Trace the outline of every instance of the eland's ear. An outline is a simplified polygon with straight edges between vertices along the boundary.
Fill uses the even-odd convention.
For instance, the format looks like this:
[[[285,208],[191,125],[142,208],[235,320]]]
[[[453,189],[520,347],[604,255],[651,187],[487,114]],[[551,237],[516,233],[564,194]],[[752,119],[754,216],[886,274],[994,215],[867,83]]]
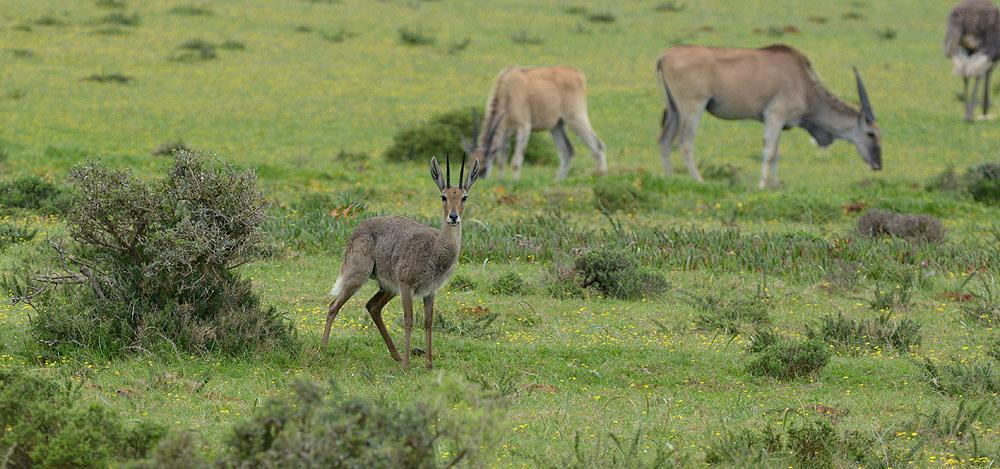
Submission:
[[[438,187],[440,191],[444,191],[446,187],[446,183],[444,179],[441,174],[440,167],[436,159],[436,157],[432,157],[430,170],[432,178]]]
[[[471,189],[472,185],[478,180],[480,174],[479,171],[479,159],[473,159],[473,165],[471,170],[467,179],[464,183],[463,189],[467,192]]]
[[[461,143],[463,150],[467,156],[471,156],[475,150],[475,140],[465,137],[461,138]]]

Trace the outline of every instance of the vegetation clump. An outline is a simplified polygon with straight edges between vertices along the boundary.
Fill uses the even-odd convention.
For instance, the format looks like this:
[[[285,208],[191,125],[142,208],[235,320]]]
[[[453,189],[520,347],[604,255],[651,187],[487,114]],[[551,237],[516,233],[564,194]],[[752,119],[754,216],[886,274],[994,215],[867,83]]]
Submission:
[[[857,226],[858,233],[863,236],[876,237],[888,236],[905,239],[917,243],[938,243],[944,240],[945,230],[940,220],[928,215],[917,215],[903,214],[890,211],[876,209],[867,211],[858,219]]]
[[[472,127],[473,115],[482,116],[483,112],[481,108],[455,110],[434,115],[427,121],[403,129],[394,136],[392,145],[385,151],[385,158],[392,162],[415,161],[425,162],[426,155],[450,155],[454,158],[460,158],[464,153],[461,143],[464,138],[468,138]],[[554,164],[557,160],[554,147],[551,142],[534,136],[529,141],[525,154],[525,163],[530,164]]]
[[[469,276],[461,274],[455,274],[449,282],[448,287],[449,290],[459,292],[476,290],[477,286],[476,282]]]
[[[817,339],[798,340],[783,338],[772,332],[764,330],[758,330],[754,335],[751,343],[747,350],[752,355],[746,370],[751,374],[757,376],[766,376],[781,380],[788,380],[816,374],[828,364],[831,354],[826,344]]]
[[[66,208],[69,200],[68,194],[61,188],[52,183],[34,175],[29,175],[6,181],[0,181],[0,210],[7,209],[24,209],[46,214],[62,213]]]
[[[129,423],[116,413],[99,404],[84,405],[80,401],[80,387],[31,376],[21,371],[0,369],[0,454],[5,467],[106,467],[144,457],[166,432],[164,428],[147,422]]]
[[[622,177],[610,176],[601,178],[593,183],[594,202],[597,208],[606,213],[621,212],[635,212],[655,207],[657,199],[646,186],[647,178],[643,175],[632,177]]]
[[[181,44],[178,52],[170,56],[168,60],[179,62],[194,62],[211,60],[217,58],[217,46],[213,43],[200,39],[192,39]]]
[[[524,281],[521,276],[513,272],[506,272],[495,279],[490,286],[490,293],[497,295],[520,295],[525,293],[527,289]]]
[[[82,80],[98,83],[125,84],[134,81],[134,77],[117,72],[103,72],[105,73],[91,74]]]
[[[574,271],[581,287],[585,289],[592,289],[607,297],[622,299],[633,299],[661,294],[668,288],[666,280],[658,274],[643,271],[639,266],[639,262],[630,253],[605,249],[596,249],[588,252],[576,259],[574,266]]]
[[[968,194],[972,199],[982,203],[994,205],[1000,204],[1000,162],[987,162],[968,168],[965,173],[960,175],[951,164],[944,170],[932,179],[926,186],[928,190],[947,191],[963,194]]]
[[[109,169],[92,161],[73,168],[70,178],[76,189],[67,220],[74,245],[55,247],[61,272],[41,275],[27,273],[11,287],[17,299],[33,304],[37,312],[30,325],[36,339],[50,347],[83,346],[105,354],[116,354],[131,350],[144,350],[155,343],[168,342],[172,347],[190,352],[217,351],[240,353],[294,345],[291,324],[272,307],[264,306],[250,284],[233,269],[261,256],[264,236],[261,227],[268,204],[256,187],[256,175],[226,166],[215,166],[204,156],[179,150],[166,177],[154,183],[143,182],[127,171]]]
[[[16,223],[0,222],[0,252],[11,246],[32,240],[36,236],[37,231],[33,229],[23,227]]]
[[[864,319],[858,320],[846,317],[842,313],[820,317],[820,324],[815,328],[807,326],[806,331],[807,337],[852,350],[859,349],[891,349],[904,354],[912,347],[920,344],[922,337],[919,324],[911,319],[905,318],[898,320],[893,320],[887,311],[872,319]]]
[[[740,292],[725,295],[717,293],[707,294],[703,296],[692,294],[688,295],[700,313],[695,322],[700,329],[708,331],[720,331],[732,335],[747,331],[752,328],[770,323],[771,297],[762,286],[758,286],[756,292],[751,294],[744,294]]]

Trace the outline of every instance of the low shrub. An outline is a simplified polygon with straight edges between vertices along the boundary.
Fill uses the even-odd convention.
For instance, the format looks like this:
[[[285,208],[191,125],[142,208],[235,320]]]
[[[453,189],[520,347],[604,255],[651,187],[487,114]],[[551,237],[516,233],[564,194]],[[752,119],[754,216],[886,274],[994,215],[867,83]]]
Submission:
[[[739,168],[731,164],[726,163],[722,164],[713,164],[709,163],[702,166],[701,171],[702,176],[706,180],[722,182],[729,186],[734,187],[741,185],[742,181]]]
[[[825,467],[831,465],[836,447],[839,442],[837,433],[832,426],[824,420],[814,420],[807,423],[789,428],[787,434],[788,446],[796,456],[798,460],[810,466],[820,466]]]
[[[405,45],[417,46],[430,45],[434,44],[436,40],[433,35],[420,26],[404,26],[397,30],[400,42]]]
[[[635,212],[648,209],[655,208],[657,204],[657,197],[645,188],[645,180],[642,176],[628,177],[609,176],[597,179],[593,184],[594,202],[599,211],[610,213],[621,211],[626,212]]]
[[[0,222],[0,252],[11,246],[32,240],[36,236],[37,231],[33,229],[23,227],[15,223]]]
[[[209,7],[202,5],[197,5],[189,4],[187,5],[179,5],[172,8],[168,11],[172,14],[186,16],[213,16],[214,12]]]
[[[470,277],[462,274],[458,274],[453,276],[448,285],[448,290],[458,292],[471,291],[475,290],[477,286],[476,282]]]
[[[889,313],[883,313],[873,319],[864,319],[858,320],[845,317],[841,312],[836,315],[826,315],[820,319],[820,324],[815,328],[807,325],[806,330],[807,337],[851,350],[862,349],[891,349],[904,354],[912,347],[920,344],[922,337],[919,324],[911,319],[905,318],[894,321]]]
[[[506,272],[493,280],[489,288],[490,293],[496,295],[521,295],[525,293],[527,289],[524,281],[521,276],[513,272]]]
[[[976,201],[992,204],[1000,204],[1000,163],[986,163],[970,168],[966,175],[966,183],[969,192]]]
[[[156,156],[173,156],[174,153],[178,151],[184,151],[194,153],[195,151],[182,140],[171,140],[163,143],[154,148],[151,152],[151,155]]]
[[[165,342],[189,352],[217,351],[240,353],[276,348],[287,349],[294,345],[293,328],[273,307],[263,306],[250,283],[232,270],[262,255],[264,234],[261,228],[268,203],[257,189],[255,174],[217,165],[200,155],[182,151],[175,153],[174,164],[166,177],[155,183],[142,182],[127,171],[111,170],[93,161],[73,168],[70,177],[77,190],[67,221],[75,245],[55,248],[64,271],[45,275],[29,275],[33,282],[47,286],[36,299],[31,293],[40,290],[29,286],[16,293],[18,298],[33,302],[37,313],[30,326],[35,337],[49,346],[45,353],[56,353],[60,347],[84,346],[109,356]]]
[[[518,31],[511,35],[511,41],[515,44],[531,45],[535,45],[542,44],[543,40],[541,36],[522,29]]]
[[[68,206],[69,196],[63,189],[41,178],[32,175],[5,181],[0,181],[0,209],[13,208],[30,210],[45,214],[54,214],[64,212]]]
[[[219,45],[219,48],[226,50],[235,51],[241,51],[246,50],[246,44],[241,41],[229,39],[224,41],[223,43]]]
[[[784,466],[821,467],[847,467],[854,466],[873,467],[886,460],[882,456],[875,454],[875,440],[854,431],[839,431],[825,419],[815,418],[799,423],[795,423],[778,428],[766,423],[761,431],[756,427],[722,433],[705,448],[705,462],[713,466],[742,467],[777,467]]]
[[[622,299],[633,299],[661,294],[668,288],[666,280],[660,275],[642,271],[636,258],[628,253],[606,249],[594,249],[577,258],[574,264],[574,271],[582,283],[580,286],[585,289],[590,288],[607,297]]]
[[[882,210],[868,210],[858,219],[857,226],[858,233],[863,236],[872,237],[890,236],[920,243],[937,243],[943,241],[945,234],[944,228],[940,220],[928,215],[911,215]]]
[[[738,291],[726,294],[720,293],[711,293],[699,296],[692,294],[687,294],[700,313],[694,322],[700,329],[708,331],[721,331],[727,334],[733,335],[745,332],[757,326],[765,325],[770,323],[771,297],[764,290],[762,286],[758,286],[755,293],[746,294]]]
[[[472,115],[483,116],[482,108],[467,108],[436,114],[427,121],[401,130],[394,136],[392,145],[383,153],[386,159],[393,162],[414,161],[425,163],[429,155],[452,155],[453,159],[460,158],[464,153],[461,143],[464,137],[468,139],[472,125]],[[527,164],[541,165],[555,164],[558,160],[555,149],[550,140],[536,137],[530,139],[525,152],[525,160]]]
[[[988,396],[1000,394],[1000,364],[989,360],[978,362],[966,362],[954,360],[950,362],[938,363],[925,359],[924,364],[924,371],[930,386],[939,392],[954,396]]]
[[[114,412],[98,404],[85,405],[81,402],[79,388],[69,383],[60,383],[32,376],[20,371],[0,369],[0,430],[0,452],[6,467],[107,467],[144,457],[165,433],[165,428],[146,422],[127,424],[125,419]]]
[[[211,60],[217,58],[216,44],[200,39],[193,39],[185,42],[178,47],[179,51],[169,57],[169,60],[179,62],[194,62]]]
[[[97,20],[98,24],[134,27],[140,25],[140,17],[138,13],[134,13],[130,15],[123,12],[112,12],[103,16]]]
[[[661,12],[671,12],[673,13],[680,12],[686,9],[686,4],[670,0],[672,1],[665,1],[661,2],[654,6],[654,11]]]
[[[88,81],[98,83],[125,84],[134,81],[134,77],[117,72],[102,72],[104,73],[93,74],[83,78],[84,81]]]
[[[612,13],[607,11],[598,12],[590,13],[586,15],[586,19],[591,22],[596,23],[603,23],[608,24],[616,22],[616,16]]]
[[[752,355],[746,370],[751,374],[757,376],[766,376],[781,380],[788,380],[817,373],[828,364],[831,354],[826,344],[817,339],[797,340],[782,338],[770,332],[764,331],[757,331],[747,351]]]

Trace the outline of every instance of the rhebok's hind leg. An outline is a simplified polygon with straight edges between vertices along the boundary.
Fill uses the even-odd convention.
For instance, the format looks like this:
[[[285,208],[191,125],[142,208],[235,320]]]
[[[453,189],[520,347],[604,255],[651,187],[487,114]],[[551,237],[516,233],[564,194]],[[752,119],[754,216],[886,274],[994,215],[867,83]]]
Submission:
[[[371,317],[384,341],[392,358],[397,361],[401,361],[401,358],[386,328],[382,315],[382,309],[395,295],[387,291],[381,289],[367,302],[366,307]]]
[[[523,126],[516,128],[514,153],[511,159],[511,166],[512,176],[515,181],[519,180],[521,167],[524,159],[524,153],[526,149],[531,132],[531,126]]]
[[[769,187],[774,187],[779,184],[777,170],[777,163],[779,155],[779,141],[781,132],[783,127],[783,123],[777,119],[767,116],[765,120],[764,145],[762,160],[762,174],[759,186],[760,190]]]
[[[560,167],[557,176],[557,180],[561,180],[566,178],[568,174],[570,162],[574,155],[574,151],[566,133],[564,121],[560,120],[554,128],[550,130],[551,135],[560,157]]]
[[[571,130],[579,136],[592,153],[596,161],[596,174],[603,175],[607,173],[607,162],[605,152],[605,145],[593,130],[587,116],[583,116],[582,118],[568,122]]]
[[[322,341],[322,346],[324,349],[327,347],[332,325],[339,312],[344,305],[360,288],[362,283],[352,283],[348,284],[346,280],[341,285],[335,299],[331,303],[328,310],[328,314]],[[340,283],[340,278],[337,282]]]
[[[409,362],[411,351],[411,338],[413,323],[413,292],[411,287],[400,284],[400,294],[404,312],[404,353],[402,357],[402,365],[403,369],[409,369]]]
[[[425,350],[426,369],[432,369],[433,365],[432,353],[433,355],[432,338],[433,315],[434,295],[428,295],[423,298],[424,308]]]

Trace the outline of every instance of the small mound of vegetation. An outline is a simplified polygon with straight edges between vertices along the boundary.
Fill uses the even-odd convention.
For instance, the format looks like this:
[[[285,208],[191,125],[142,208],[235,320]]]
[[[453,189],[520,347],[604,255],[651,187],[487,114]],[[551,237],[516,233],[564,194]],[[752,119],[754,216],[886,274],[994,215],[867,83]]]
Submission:
[[[60,383],[31,376],[21,371],[0,369],[0,434],[0,454],[5,467],[109,467],[144,457],[166,432],[164,428],[147,422],[132,423],[114,412],[99,404],[84,405],[81,401],[80,387],[69,383]]]
[[[525,293],[527,289],[524,281],[521,276],[513,272],[506,272],[495,279],[491,284],[489,290],[493,295],[520,295]]]
[[[387,160],[396,162],[413,161],[424,163],[430,155],[452,155],[453,160],[461,157],[464,153],[461,143],[464,138],[469,138],[472,122],[472,115],[483,116],[482,108],[465,108],[433,115],[428,121],[403,129],[394,136],[392,145],[383,153]],[[530,139],[524,156],[526,164],[553,164],[557,162],[554,144],[536,137]]]
[[[117,72],[104,72],[106,73],[92,74],[82,79],[86,81],[100,83],[127,84],[134,81],[134,77]]]
[[[754,333],[750,346],[746,350],[751,354],[751,358],[746,368],[749,373],[756,376],[766,376],[781,380],[789,380],[804,376],[814,375],[827,365],[831,356],[831,352],[825,343],[817,339],[798,340],[783,338],[770,331],[759,330]]]
[[[63,189],[37,176],[32,175],[5,181],[0,181],[0,210],[7,208],[25,209],[45,214],[54,214],[63,212],[67,208],[69,196]]]
[[[604,177],[597,180],[593,183],[594,203],[600,211],[607,213],[620,212],[634,212],[654,208],[657,204],[657,196],[646,187],[648,178],[646,174],[622,177],[614,176]]]
[[[511,41],[516,44],[531,45],[535,45],[542,44],[544,39],[539,35],[533,34],[526,30],[523,29],[511,35]]]
[[[591,22],[596,23],[601,23],[608,24],[613,23],[617,20],[613,13],[606,11],[601,12],[597,12],[586,14],[586,19]]]
[[[244,42],[230,39],[231,40],[226,40],[218,47],[225,50],[236,51],[241,51],[246,50],[246,45]]]
[[[0,222],[0,252],[11,246],[32,240],[37,235],[37,230],[26,228],[14,223]]]
[[[701,329],[708,331],[721,331],[727,334],[733,335],[748,331],[758,326],[770,324],[771,297],[762,286],[758,286],[755,293],[747,294],[736,292],[728,294],[712,293],[701,296],[688,294],[694,305],[700,312],[694,323]]]
[[[663,1],[654,6],[652,10],[659,12],[669,12],[673,13],[680,12],[686,9],[686,5],[682,3],[674,1]]]
[[[930,190],[957,192],[963,194],[967,194],[976,201],[987,204],[1000,204],[1000,163],[989,162],[970,167],[963,175],[957,173],[953,165],[949,165],[925,186]]]
[[[705,451],[705,462],[709,464],[738,467],[771,467],[800,465],[804,467],[878,466],[885,463],[885,456],[874,451],[875,439],[854,431],[839,431],[827,420],[820,418],[813,419],[779,428],[766,424],[763,429],[749,428],[724,433],[709,444]]]
[[[462,274],[458,274],[453,276],[448,285],[449,290],[458,292],[475,290],[477,286],[476,282],[470,277]]]
[[[9,49],[9,52],[13,57],[26,59],[34,57],[35,55],[34,51],[30,49],[20,48],[13,49]]]
[[[607,297],[622,299],[633,299],[662,294],[667,290],[668,284],[662,276],[641,270],[639,261],[627,252],[615,251],[607,249],[596,249],[588,252],[576,259],[573,270],[583,289],[592,289]]]
[[[423,28],[419,26],[405,26],[398,29],[399,42],[405,45],[416,46],[433,45],[436,40],[434,36]]]
[[[154,148],[151,152],[151,155],[156,156],[173,156],[174,153],[180,151],[194,153],[195,151],[182,140],[171,140],[163,143]]]
[[[955,360],[942,363],[935,363],[928,359],[924,360],[924,369],[927,381],[936,391],[953,396],[995,396],[1000,394],[1000,363],[990,360],[975,362],[966,362]]]
[[[857,225],[858,233],[863,236],[874,237],[889,236],[904,239],[917,243],[938,243],[944,240],[945,230],[940,220],[929,215],[913,215],[875,209],[866,211],[858,220]]]
[[[341,28],[335,31],[322,32],[320,36],[325,40],[332,43],[340,43],[355,35],[351,32],[344,28]]]
[[[966,318],[980,323],[988,327],[1000,327],[1000,289],[997,288],[996,278],[992,276],[985,277],[980,280],[981,288],[977,291],[970,291],[971,299],[960,306]]]
[[[122,9],[127,7],[127,4],[125,0],[96,0],[95,3],[96,7],[115,9]]]
[[[194,5],[190,4],[188,5],[179,5],[174,7],[169,10],[169,13],[177,15],[188,16],[213,16],[215,12],[207,6],[201,5]]]
[[[179,52],[170,56],[168,60],[179,62],[195,62],[211,60],[217,58],[216,44],[200,39],[192,39],[179,46]]]
[[[808,338],[821,340],[827,343],[851,350],[864,349],[892,349],[903,354],[912,347],[920,344],[922,337],[919,324],[908,318],[893,320],[888,313],[884,313],[873,319],[864,319],[858,320],[845,317],[841,312],[836,315],[826,315],[820,319],[820,324],[815,328],[807,326],[806,332]]]
[[[248,280],[242,279],[233,269],[262,255],[264,234],[261,228],[268,204],[256,187],[255,174],[212,164],[207,157],[182,151],[175,153],[174,164],[165,178],[151,184],[138,179],[127,171],[112,170],[92,161],[73,168],[70,178],[77,190],[67,220],[74,245],[54,246],[61,270],[44,274],[25,272],[6,287],[15,292],[15,299],[31,303],[37,312],[31,323],[32,334],[47,346],[44,353],[57,353],[62,347],[85,347],[105,355],[115,355],[167,342],[173,348],[193,353],[213,350],[230,353],[257,352],[273,348],[286,349],[295,345],[291,324],[272,307],[263,306]]]
[[[121,12],[112,12],[99,18],[96,22],[99,24],[129,27],[134,27],[140,25],[140,17],[138,13],[128,14]]]

